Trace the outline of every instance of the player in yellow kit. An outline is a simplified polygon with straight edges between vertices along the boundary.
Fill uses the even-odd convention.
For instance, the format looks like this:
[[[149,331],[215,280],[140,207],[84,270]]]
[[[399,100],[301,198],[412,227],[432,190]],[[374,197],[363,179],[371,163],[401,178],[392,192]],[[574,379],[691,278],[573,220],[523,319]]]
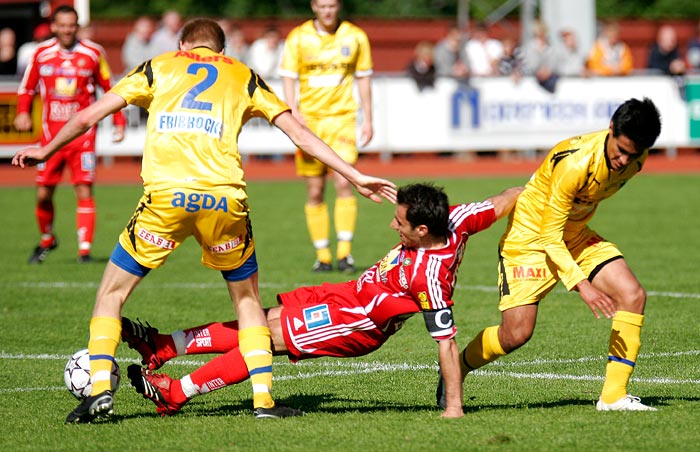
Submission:
[[[599,411],[651,411],[655,408],[642,404],[640,399],[627,393],[627,387],[639,352],[646,294],[617,247],[594,232],[587,225],[601,201],[613,195],[641,170],[651,147],[660,133],[660,116],[652,100],[629,99],[613,113],[609,129],[565,140],[554,147],[526,186],[510,216],[509,224],[500,244],[499,276],[501,324],[484,329],[469,343],[461,355],[463,375],[517,349],[529,340],[534,330],[539,303],[561,279],[568,290],[576,290],[598,319],[601,314],[612,320],[606,376],[601,395],[596,406]],[[438,384],[438,400],[442,394]]]
[[[353,94],[353,83],[356,79],[362,111],[360,145],[365,146],[373,137],[371,94],[371,77],[373,70],[369,41],[364,31],[350,22],[339,20],[342,0],[311,0],[311,7],[316,17],[294,28],[286,37],[281,72],[285,99],[292,109],[293,115],[331,146],[343,160],[354,165],[358,158],[356,139],[356,119],[358,106]],[[305,212],[309,234],[316,251],[315,271],[332,271],[332,255],[330,247],[330,214],[324,199],[327,166],[299,148],[296,155],[297,174],[305,178],[307,189]],[[338,269],[347,272],[355,272],[351,248],[356,226],[357,206],[350,184],[338,174],[334,174],[336,197],[334,209],[334,223],[337,241],[336,257]],[[296,86],[298,80],[298,99]]]
[[[271,396],[272,368],[270,333],[259,298],[257,265],[237,138],[244,123],[251,117],[264,117],[287,134],[294,143],[350,180],[364,196],[380,202],[380,195],[395,203],[396,190],[392,182],[363,175],[341,159],[322,141],[294,118],[287,107],[251,69],[236,60],[223,55],[225,37],[220,27],[210,19],[195,19],[182,29],[179,51],[165,53],[135,68],[98,101],[75,115],[45,147],[23,149],[14,156],[12,164],[23,167],[42,162],[104,117],[132,103],[149,111],[142,169],[144,194],[111,256],[98,291],[91,321],[89,342],[92,394],[67,416],[66,423],[90,422],[96,417],[105,417],[114,413],[109,373],[121,335],[121,307],[139,282],[149,271],[162,265],[169,254],[190,235],[202,246],[202,264],[222,272],[241,326],[240,339],[242,354],[251,376],[255,418],[272,418],[301,415],[300,411],[275,404]]]

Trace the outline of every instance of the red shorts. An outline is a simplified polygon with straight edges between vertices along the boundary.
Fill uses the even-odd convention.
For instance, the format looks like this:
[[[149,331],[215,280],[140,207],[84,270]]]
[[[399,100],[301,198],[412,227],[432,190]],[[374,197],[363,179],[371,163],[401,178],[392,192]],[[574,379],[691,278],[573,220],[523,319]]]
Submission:
[[[354,293],[355,281],[336,284],[325,283],[320,286],[304,287],[278,295],[278,302],[284,306],[280,318],[285,342],[292,362],[304,359],[326,356],[341,357],[355,357],[365,355],[379,348],[388,338],[367,315],[364,310],[358,303]]]
[[[57,152],[45,162],[39,165],[36,177],[37,185],[44,186],[56,186],[61,181],[64,168],[68,166],[71,172],[71,182],[73,185],[80,184],[85,184],[89,185],[93,184],[95,177],[96,158],[95,153],[95,136],[89,132],[70,143]]]

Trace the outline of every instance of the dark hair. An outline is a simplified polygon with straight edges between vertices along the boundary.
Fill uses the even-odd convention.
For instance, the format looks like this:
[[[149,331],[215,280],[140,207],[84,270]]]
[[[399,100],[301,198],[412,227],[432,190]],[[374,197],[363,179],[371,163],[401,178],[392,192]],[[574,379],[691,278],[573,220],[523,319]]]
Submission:
[[[203,43],[212,50],[218,53],[225,47],[225,36],[223,30],[214,20],[203,18],[199,18],[188,21],[183,27],[181,34],[180,41],[191,43]]]
[[[645,97],[642,101],[633,98],[628,100],[618,107],[612,117],[612,133],[615,138],[623,135],[629,138],[635,145],[638,152],[651,148],[660,134],[661,124],[660,113],[654,104],[650,99]]]
[[[430,234],[436,237],[446,237],[448,232],[449,208],[449,203],[448,198],[443,189],[427,183],[419,183],[400,187],[397,193],[397,202],[398,204],[407,206],[406,218],[414,228],[420,225],[427,226]]]
[[[55,22],[58,14],[72,13],[73,14],[78,18],[78,14],[76,10],[76,9],[69,5],[65,4],[58,6],[54,11],[51,17],[51,22]]]

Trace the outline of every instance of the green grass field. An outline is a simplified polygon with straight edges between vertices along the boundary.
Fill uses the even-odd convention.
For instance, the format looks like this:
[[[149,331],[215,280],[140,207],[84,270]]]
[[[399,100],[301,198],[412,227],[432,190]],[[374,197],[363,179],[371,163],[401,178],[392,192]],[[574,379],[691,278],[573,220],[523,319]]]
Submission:
[[[14,451],[298,450],[369,451],[415,450],[574,451],[700,450],[700,359],[698,259],[700,244],[700,176],[641,175],[600,208],[592,227],[619,246],[649,293],[641,351],[629,391],[660,409],[653,413],[597,413],[594,406],[602,384],[611,321],[596,320],[579,297],[559,287],[543,302],[535,335],[525,347],[469,376],[465,384],[465,417],[458,420],[441,420],[435,398],[437,348],[417,315],[378,352],[363,358],[310,360],[294,366],[281,357],[275,359],[275,397],[308,413],[302,418],[256,422],[252,415],[251,387],[248,382],[196,398],[174,417],[159,418],[152,404],[133,391],[125,377],[116,396],[114,417],[110,422],[91,425],[64,426],[65,416],[77,403],[63,386],[63,368],[69,355],[87,346],[87,329],[95,293],[105,263],[141,192],[140,187],[97,187],[98,229],[94,254],[101,262],[83,267],[75,263],[74,202],[70,187],[59,188],[57,230],[61,245],[42,266],[27,266],[26,259],[37,238],[32,188],[0,188],[1,233],[0,252],[0,450]],[[252,183],[249,190],[260,266],[261,292],[266,306],[275,305],[275,293],[299,286],[346,279],[341,274],[318,276],[309,272],[314,256],[307,237],[302,209],[304,190],[300,182]],[[197,244],[192,239],[174,253],[164,267],[151,273],[138,287],[124,309],[124,315],[148,321],[165,332],[210,321],[232,319],[233,313],[221,275],[200,265]],[[470,240],[455,297],[460,346],[484,326],[497,323],[496,244],[506,224],[503,220]],[[354,255],[360,267],[370,266],[398,241],[389,225],[394,208],[362,200]],[[453,203],[480,200],[508,186],[524,183],[525,177],[437,181],[446,187]],[[177,378],[195,369],[209,357],[199,356],[175,359],[162,370]],[[117,357],[123,371],[137,359],[137,354],[122,344]]]

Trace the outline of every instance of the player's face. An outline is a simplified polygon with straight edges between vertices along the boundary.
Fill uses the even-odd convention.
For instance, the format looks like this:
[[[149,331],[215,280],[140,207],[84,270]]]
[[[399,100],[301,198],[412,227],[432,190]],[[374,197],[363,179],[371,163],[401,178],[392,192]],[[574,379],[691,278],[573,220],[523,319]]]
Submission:
[[[58,13],[51,25],[51,30],[56,36],[60,44],[64,48],[71,48],[75,43],[78,30],[78,19],[76,15],[70,12],[66,12],[64,13]]]
[[[333,29],[336,27],[340,10],[340,0],[312,0],[311,7],[317,19],[321,26],[328,30]]]
[[[620,170],[629,164],[638,154],[636,147],[633,141],[624,134],[614,138],[611,132],[608,139],[606,151],[610,165],[613,170]]]
[[[399,233],[400,239],[402,244],[407,247],[418,247],[421,238],[418,230],[412,226],[406,217],[407,207],[408,206],[399,204],[395,210],[395,215],[391,223],[391,227]]]

